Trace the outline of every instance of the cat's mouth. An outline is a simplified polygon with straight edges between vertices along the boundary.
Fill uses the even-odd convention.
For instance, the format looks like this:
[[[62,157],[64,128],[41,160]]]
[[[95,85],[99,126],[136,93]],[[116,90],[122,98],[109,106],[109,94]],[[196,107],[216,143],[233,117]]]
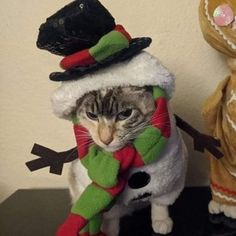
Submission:
[[[121,146],[114,146],[110,145],[112,146],[106,145],[104,145],[100,148],[102,148],[106,151],[110,152],[114,152],[117,151],[123,147],[124,146],[119,145]]]
[[[108,145],[101,143],[98,144],[97,142],[97,145],[104,150],[110,152],[114,152],[119,150],[125,145],[121,144],[112,144],[112,143]]]

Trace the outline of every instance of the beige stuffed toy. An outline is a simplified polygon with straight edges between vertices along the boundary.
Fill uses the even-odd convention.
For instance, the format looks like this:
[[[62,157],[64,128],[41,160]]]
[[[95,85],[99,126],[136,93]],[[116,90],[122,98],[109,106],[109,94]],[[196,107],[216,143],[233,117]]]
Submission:
[[[224,157],[218,160],[214,158],[210,155],[210,183],[212,194],[212,199],[209,205],[209,213],[215,214],[224,213],[227,217],[236,218],[236,0],[201,0],[199,11],[200,15],[200,21],[201,27],[204,37],[209,44],[217,50],[224,54],[227,58],[227,62],[231,72],[218,86],[213,94],[208,98],[203,107],[202,113],[209,133],[220,140]]]

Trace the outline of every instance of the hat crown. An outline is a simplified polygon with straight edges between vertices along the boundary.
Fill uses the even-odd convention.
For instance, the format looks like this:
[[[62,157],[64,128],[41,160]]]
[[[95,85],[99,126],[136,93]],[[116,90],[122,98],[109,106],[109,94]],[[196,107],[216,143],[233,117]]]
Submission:
[[[89,48],[96,44],[102,36],[114,29],[115,25],[115,21],[113,17],[105,7],[97,0],[77,0],[70,3],[54,14],[48,18],[45,23],[40,26],[38,38],[37,45],[40,49],[44,49],[54,54],[61,55],[65,56],[84,49]]]
[[[146,37],[132,38],[126,30],[119,25],[116,25],[113,17],[105,7],[97,0],[75,0],[64,7],[49,17],[47,19],[45,23],[41,24],[37,41],[38,48],[46,50],[54,54],[66,57],[66,63],[60,63],[65,70],[64,72],[54,72],[50,74],[50,79],[54,81],[59,81],[76,80],[89,73],[92,73],[101,69],[128,59],[131,58],[145,48],[149,46],[151,42],[151,38]],[[86,56],[81,58],[81,53]],[[111,37],[115,35],[118,37]],[[117,31],[116,35],[114,31]]]

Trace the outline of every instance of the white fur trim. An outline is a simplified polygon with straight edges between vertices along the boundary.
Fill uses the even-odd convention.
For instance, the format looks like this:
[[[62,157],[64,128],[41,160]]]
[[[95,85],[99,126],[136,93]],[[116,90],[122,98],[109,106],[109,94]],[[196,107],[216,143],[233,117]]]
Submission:
[[[73,81],[62,82],[61,86],[55,91],[52,97],[52,104],[54,112],[58,117],[68,119],[76,105],[76,101],[87,92],[98,90],[104,88],[119,86],[131,85],[140,87],[150,85],[155,86],[159,86],[164,89],[167,93],[170,98],[174,90],[175,80],[174,76],[161,64],[157,58],[146,52],[141,52],[141,53],[131,59],[131,60],[116,64],[109,67],[87,75],[81,79]]]

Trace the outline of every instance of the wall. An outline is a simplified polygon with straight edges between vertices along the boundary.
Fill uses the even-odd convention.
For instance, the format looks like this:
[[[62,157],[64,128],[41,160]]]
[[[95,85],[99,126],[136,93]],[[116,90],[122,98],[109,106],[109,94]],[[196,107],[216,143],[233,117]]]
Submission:
[[[63,187],[67,186],[67,179],[68,165],[61,177],[48,174],[47,168],[31,174],[23,163],[34,158],[30,153],[32,146],[34,142],[50,147],[59,151],[69,149],[75,145],[71,124],[69,122],[57,119],[52,113],[50,105],[50,94],[59,85],[48,80],[49,73],[59,69],[58,65],[60,58],[45,51],[38,50],[35,45],[39,25],[50,15],[70,1],[64,0],[59,1],[37,0],[25,0],[17,1],[1,0],[0,17],[0,45],[0,71],[1,75],[0,86],[0,202],[19,188],[30,188]],[[124,24],[133,36],[152,36],[153,42],[148,51],[157,56],[177,76],[177,87],[173,101],[173,105],[177,113],[196,127],[203,130],[202,120],[200,114],[201,105],[208,95],[212,93],[217,83],[223,79],[227,72],[224,59],[215,51],[208,46],[203,39],[198,25],[198,0],[183,0],[179,1],[167,0],[101,0],[116,18],[118,23]],[[185,137],[190,152],[189,163],[189,171],[187,179],[187,185],[207,185],[207,158],[192,149],[191,138]]]

